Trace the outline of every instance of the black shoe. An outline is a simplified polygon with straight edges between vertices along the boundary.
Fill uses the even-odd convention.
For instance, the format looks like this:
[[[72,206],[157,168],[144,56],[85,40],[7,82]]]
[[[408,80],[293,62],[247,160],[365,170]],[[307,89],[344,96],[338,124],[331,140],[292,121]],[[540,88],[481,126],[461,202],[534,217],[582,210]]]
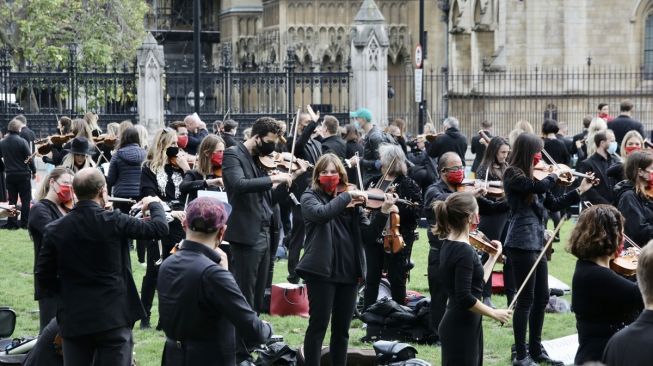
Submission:
[[[525,358],[520,360],[516,360],[512,361],[512,365],[515,366],[538,366],[538,364],[534,362],[534,361],[530,356],[526,356]]]
[[[144,330],[146,329],[150,329],[151,327],[150,323],[150,319],[148,318],[143,318],[145,319],[141,319],[140,325],[140,329]]]
[[[556,366],[565,366],[564,362],[556,360],[552,360],[548,355],[546,352],[542,352],[541,354],[536,356],[532,356],[532,359],[536,362],[541,365]]]

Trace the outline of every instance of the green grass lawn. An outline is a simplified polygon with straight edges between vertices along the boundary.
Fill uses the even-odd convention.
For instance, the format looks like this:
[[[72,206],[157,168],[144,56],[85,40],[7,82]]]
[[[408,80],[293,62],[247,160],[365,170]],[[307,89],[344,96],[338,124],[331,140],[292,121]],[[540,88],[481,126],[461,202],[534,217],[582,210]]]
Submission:
[[[12,231],[1,230],[0,235],[0,251],[2,259],[0,266],[0,306],[11,306],[18,314],[17,326],[14,336],[35,336],[38,331],[38,305],[33,299],[33,245],[26,230]],[[485,365],[508,365],[510,360],[510,348],[513,343],[512,327],[508,326],[501,327],[497,322],[484,318]],[[140,330],[137,323],[134,330],[135,346],[135,358],[140,366],[149,366],[160,365],[161,353],[164,341],[164,334],[153,329],[144,331]],[[573,224],[569,222],[562,228],[562,241],[554,245],[555,250],[553,261],[549,263],[549,273],[570,285],[575,262],[574,258],[563,249]],[[409,289],[416,290],[428,296],[428,283],[426,279],[428,247],[425,230],[421,230],[420,235],[421,239],[414,245],[413,258],[416,264],[411,274]],[[278,317],[262,316],[272,323],[276,334],[283,335],[287,343],[294,347],[301,345],[308,320],[298,317]],[[543,335],[544,340],[568,335],[576,333],[573,314],[546,314]],[[363,323],[354,319],[350,332],[350,346],[372,348],[370,344],[364,344],[359,341],[364,334]],[[440,365],[439,347],[417,345],[419,357],[428,361],[434,365]],[[284,282],[287,274],[286,261],[277,262],[274,278],[275,283]],[[137,261],[134,252],[132,256],[133,269],[138,289],[145,271]],[[495,305],[505,307],[505,296],[496,296],[492,298]],[[158,318],[156,297],[152,317],[152,324],[155,325]],[[565,296],[566,301],[570,301],[570,296]],[[328,333],[324,343],[328,344]]]

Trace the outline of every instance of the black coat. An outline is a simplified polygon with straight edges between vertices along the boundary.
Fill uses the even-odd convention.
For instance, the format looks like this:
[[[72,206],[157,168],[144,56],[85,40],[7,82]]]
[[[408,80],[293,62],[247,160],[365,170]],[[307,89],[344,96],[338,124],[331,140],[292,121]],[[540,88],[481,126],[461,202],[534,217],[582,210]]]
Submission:
[[[347,149],[345,141],[340,136],[335,135],[324,138],[321,143],[322,147],[322,153],[324,154],[328,153],[332,153],[339,157],[343,160],[347,157]]]
[[[332,199],[323,192],[308,189],[302,196],[301,201],[302,214],[305,223],[306,237],[304,244],[304,253],[296,269],[297,274],[303,278],[310,276],[316,276],[324,278],[330,278],[333,270],[333,260],[334,254],[332,242],[334,218],[343,212],[351,201],[351,196],[345,192]],[[358,259],[358,273],[365,274],[365,255],[363,251],[363,236],[367,237],[374,235],[382,230],[387,220],[388,215],[378,214],[370,224],[364,217],[361,208],[355,207],[352,217],[350,237],[354,240],[350,243],[355,247]]]
[[[630,181],[624,180],[616,185],[614,189],[616,206],[623,216],[625,220],[624,227],[624,233],[640,246],[646,245],[653,237],[653,201],[636,193],[634,187]]]
[[[34,159],[31,159],[29,163],[25,165],[25,161],[31,154],[31,152],[27,141],[20,137],[18,133],[10,131],[0,142],[0,156],[4,161],[5,171],[6,175],[16,174],[17,175],[27,175],[35,173],[36,169],[34,163]]]
[[[398,197],[417,204],[416,206],[410,206],[400,203],[396,204],[399,210],[400,219],[400,232],[406,243],[412,243],[414,240],[414,233],[422,212],[422,193],[420,188],[415,181],[408,177],[400,175],[396,177],[394,184],[396,184],[396,193]],[[369,184],[372,186],[377,183],[377,180],[372,180]],[[380,232],[375,235],[375,238],[380,237],[382,233]],[[378,211],[373,211],[373,215],[381,212]]]
[[[34,245],[34,264],[33,269],[36,273],[36,265],[42,245],[43,237],[46,225],[58,219],[63,216],[62,212],[57,206],[57,204],[47,199],[42,199],[30,208],[30,214],[28,220],[28,230]],[[39,287],[37,285],[37,281],[35,281],[35,300],[45,297],[53,296],[53,294],[48,294]]]
[[[64,338],[82,336],[121,327],[132,327],[135,321],[146,316],[141,302],[132,275],[129,248],[126,239],[158,239],[168,234],[168,226],[163,208],[158,202],[150,205],[151,221],[138,220],[118,211],[107,211],[95,202],[86,200],[77,203],[71,212],[47,226],[35,273],[38,286],[49,292],[57,294],[58,300],[57,320],[61,328],[61,334]]]
[[[555,161],[556,163],[561,164],[570,165],[570,155],[564,142],[556,138],[551,139],[549,138],[544,138],[544,148]],[[545,154],[542,154],[545,162],[549,164],[553,164],[553,162],[549,161]]]
[[[486,149],[486,145],[482,144],[480,135],[475,135],[471,140],[471,153],[476,155],[471,168],[474,173],[476,171],[483,158]],[[491,139],[493,137],[489,131],[484,130],[485,134]],[[465,157],[461,156],[461,159]]]
[[[273,333],[270,325],[261,321],[247,302],[230,272],[220,266],[220,258],[216,252],[203,244],[186,240],[181,244],[181,249],[164,261],[159,270],[157,283],[161,326],[168,339],[164,348],[163,366],[181,366],[204,365],[208,366],[235,365],[236,361],[235,352],[236,348],[235,327],[248,344],[259,345],[266,342]],[[180,341],[183,348],[178,348],[175,341]]]
[[[644,129],[642,123],[626,115],[620,115],[617,117],[608,124],[608,128],[614,132],[616,141],[617,141],[619,148],[626,133],[632,130],[638,131],[642,137],[646,137],[644,133]]]
[[[607,160],[597,153],[594,154],[578,164],[577,171],[581,172],[581,173],[594,172],[596,178],[600,180],[598,185],[594,186],[589,190],[583,194],[583,199],[589,201],[593,204],[612,204],[614,197],[613,190],[615,185],[613,178],[608,175],[608,170],[601,168],[607,164],[608,168],[613,165],[613,159],[609,154]]]
[[[193,169],[186,172],[183,177],[183,181],[180,186],[181,195],[185,197],[185,203],[189,203],[197,198],[198,192],[200,190],[218,191],[222,191],[222,189],[218,187],[208,187],[206,180],[216,178],[216,176],[212,174],[204,176],[197,171]]]
[[[546,210],[557,211],[567,207],[579,201],[577,190],[572,190],[559,197],[553,196],[549,191],[556,186],[556,179],[554,175],[550,175],[539,181],[530,178],[525,175],[518,168],[509,167],[504,174],[503,182],[507,201],[510,207],[510,217],[508,223],[508,233],[504,244],[504,248],[514,248],[532,251],[540,251],[544,244],[544,221]],[[528,201],[532,194],[533,202]]]
[[[117,152],[111,158],[109,170],[107,178],[107,184],[111,189],[112,194],[117,197],[130,198],[136,198],[140,196],[141,170],[142,164],[146,157],[146,151],[137,144],[129,144],[119,148]]]
[[[280,183],[273,191],[271,178],[257,166],[252,156],[242,143],[225,150],[223,162],[223,179],[228,198],[233,210],[227,221],[228,226],[224,240],[246,245],[255,245],[263,224],[272,224],[272,207],[288,194],[288,186]]]
[[[414,166],[410,167],[408,171],[408,175],[419,185],[423,193],[425,193],[429,186],[436,182],[439,178],[439,173],[437,169],[437,161],[425,153],[421,153],[422,158],[419,164],[415,164]]]
[[[191,155],[197,155],[197,150],[202,140],[209,134],[207,129],[200,129],[197,133],[193,133],[189,131],[188,136],[188,141],[187,145],[184,150]]]
[[[603,363],[612,366],[648,365],[653,359],[653,347],[651,347],[651,339],[653,339],[653,310],[644,310],[640,315],[637,320],[624,329],[615,334],[608,342],[603,355]]]
[[[224,133],[221,135],[225,143],[225,149],[238,144],[239,142],[236,138],[235,136],[225,133]]]
[[[463,165],[465,165],[465,156],[467,148],[467,138],[457,129],[452,127],[446,130],[444,134],[437,137],[434,142],[429,145],[429,156],[439,159],[445,152],[456,152],[462,160]]]
[[[572,139],[572,143],[570,153],[572,155],[577,154],[579,162],[587,158],[587,152],[585,140],[589,131],[585,128],[581,133],[574,135]],[[576,141],[582,141],[580,151],[576,146]]]
[[[376,165],[376,161],[379,160],[379,146],[383,143],[396,144],[396,141],[388,134],[380,130],[377,126],[373,126],[368,132],[364,138],[363,142],[364,148],[362,159],[360,163],[364,180],[368,181],[370,177],[379,174],[379,170]]]

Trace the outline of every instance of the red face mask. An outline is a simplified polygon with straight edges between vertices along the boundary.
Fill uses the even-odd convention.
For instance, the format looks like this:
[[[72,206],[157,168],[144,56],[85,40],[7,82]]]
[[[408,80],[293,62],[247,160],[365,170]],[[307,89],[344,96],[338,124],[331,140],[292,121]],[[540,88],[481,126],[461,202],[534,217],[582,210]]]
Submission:
[[[598,115],[599,117],[603,119],[607,119],[608,116],[610,116],[606,113],[600,112]]]
[[[217,152],[213,152],[212,156],[211,157],[211,164],[214,166],[221,166],[223,161],[223,151],[219,151]]]
[[[65,203],[69,202],[73,200],[73,197],[72,186],[68,185],[64,185],[57,183],[59,187],[59,191],[55,191],[59,200],[63,203]]]
[[[633,151],[641,150],[641,147],[635,146],[627,146],[623,149],[625,149],[626,155],[630,155]]]
[[[336,174],[337,175],[323,175],[319,176],[319,182],[322,187],[323,190],[328,193],[333,193],[338,185],[340,181],[340,177]]]
[[[474,232],[475,231],[476,231],[480,222],[480,219],[478,215],[475,215],[474,221],[471,223],[470,227],[470,231]]]
[[[177,144],[180,148],[184,149],[187,146],[188,142],[188,136],[186,135],[179,135],[177,139]]]
[[[464,171],[462,170],[456,170],[458,171],[448,172],[447,175],[447,182],[454,185],[457,185],[462,183],[464,179]]]
[[[534,166],[538,164],[542,159],[542,154],[543,153],[539,152],[535,154],[533,158],[533,164]]]

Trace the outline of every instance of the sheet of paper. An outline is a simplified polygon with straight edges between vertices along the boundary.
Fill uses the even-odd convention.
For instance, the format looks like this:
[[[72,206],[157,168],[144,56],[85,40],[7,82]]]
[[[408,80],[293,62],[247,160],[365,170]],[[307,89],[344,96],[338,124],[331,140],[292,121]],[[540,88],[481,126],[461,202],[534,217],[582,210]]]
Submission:
[[[200,190],[196,193],[198,197],[211,197],[216,198],[225,203],[229,203],[228,200],[227,194],[226,192],[214,191]]]
[[[571,335],[551,340],[543,341],[541,342],[551,359],[563,361],[567,365],[573,365],[575,356],[578,348],[578,335],[576,334]]]

